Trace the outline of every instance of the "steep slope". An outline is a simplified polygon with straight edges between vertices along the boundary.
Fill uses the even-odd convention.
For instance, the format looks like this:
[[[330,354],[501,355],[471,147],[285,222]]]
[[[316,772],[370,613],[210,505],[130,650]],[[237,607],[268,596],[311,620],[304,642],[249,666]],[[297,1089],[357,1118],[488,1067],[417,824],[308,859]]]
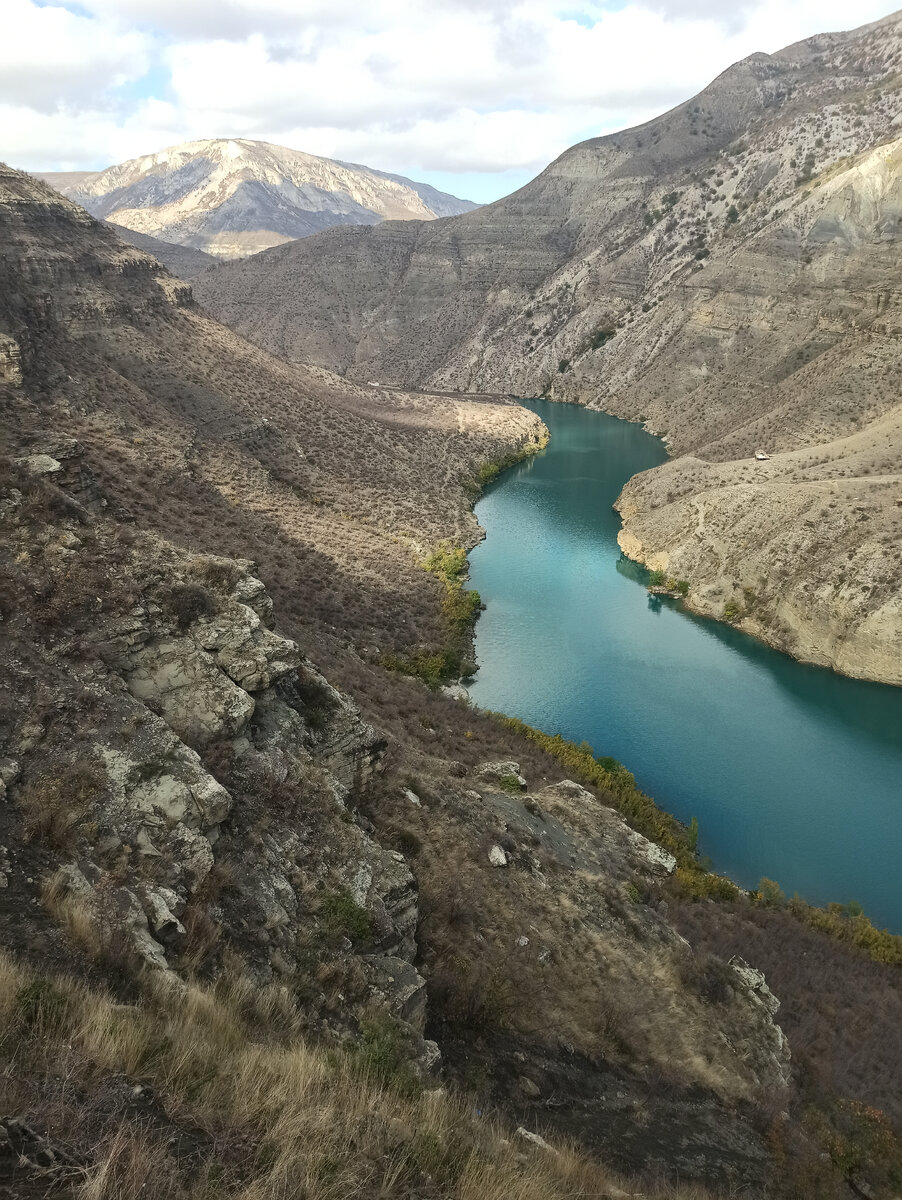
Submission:
[[[703,613],[728,618],[798,656],[852,674],[902,685],[902,407],[895,385],[902,363],[898,269],[902,212],[902,142],[890,142],[818,183],[794,200],[761,231],[732,249],[725,247],[643,320],[642,342],[659,348],[638,367],[638,348],[622,343],[612,355],[610,382],[622,410],[641,404],[652,424],[667,424],[678,447],[698,444],[698,449],[630,482],[618,503],[626,524],[620,542],[629,555],[692,582],[691,605]],[[770,461],[753,461],[758,446],[771,454]]]
[[[412,616],[400,626],[388,615],[407,590],[439,597],[442,585],[422,571],[417,560],[442,539],[472,545],[478,530],[458,481],[476,474],[479,462],[503,456],[538,437],[542,424],[518,407],[465,399],[459,403],[347,385],[322,370],[288,368],[198,312],[187,288],[166,274],[157,261],[120,242],[112,231],[42,185],[7,169],[3,174],[5,254],[0,311],[6,379],[22,389],[10,448],[46,428],[45,405],[71,412],[66,429],[116,468],[123,501],[138,511],[169,505],[192,530],[210,517],[196,498],[203,493],[231,528],[255,509],[265,514],[271,537],[284,544],[284,569],[299,577],[330,579],[330,600],[352,628],[356,611],[365,628],[368,618],[358,594],[360,578],[368,579],[385,608],[373,627],[384,630],[374,644],[399,649],[437,638],[436,620],[412,594],[406,598]],[[309,601],[326,612],[330,603],[313,588]]]
[[[852,33],[821,35],[770,56],[759,53],[731,68],[694,99],[642,127],[576,145],[516,195],[477,212],[437,224],[334,231],[217,272],[201,281],[198,298],[222,319],[288,359],[309,359],[356,376],[444,389],[489,388],[590,403],[665,431],[673,453],[692,455],[626,492],[623,509],[631,536],[623,545],[647,561],[674,563],[693,586],[689,602],[710,615],[733,613],[744,590],[767,596],[746,627],[801,657],[897,684],[902,630],[892,592],[902,584],[896,515],[900,447],[892,381],[895,359],[893,266],[899,243],[896,127],[902,113],[902,20],[896,15]],[[865,481],[835,490],[837,526],[831,548],[804,537],[812,499],[795,461],[754,476],[760,487],[728,494],[714,483],[705,496],[719,544],[702,552],[686,502],[698,464],[805,446],[826,463],[821,478]],[[654,492],[684,496],[682,512],[632,524]],[[765,548],[759,563],[734,539],[739,515]],[[776,550],[789,522],[803,543],[784,555]],[[847,555],[862,552],[844,587]],[[867,437],[844,439],[876,422]],[[743,466],[725,473],[739,481]]]
[[[173,275],[182,279],[189,279],[216,262],[215,258],[200,250],[165,241],[127,229],[112,222],[107,222],[121,240],[154,257]]]
[[[373,224],[385,219],[426,219],[469,211],[477,206],[407,179],[354,164],[344,164],[287,148],[247,139],[217,139],[186,143],[116,165],[98,173],[45,173],[38,175],[95,215],[136,232],[202,250],[221,258],[239,257],[340,224]]]
[[[448,588],[420,565],[428,548],[471,541],[477,533],[463,484],[481,462],[530,444],[542,430],[535,417],[514,405],[387,393],[278,363],[194,309],[187,287],[44,185],[4,168],[0,181],[2,388],[3,484],[3,682],[0,699],[4,797],[0,823],[9,905],[0,910],[0,932],[21,951],[49,945],[69,966],[74,960],[56,921],[108,968],[137,962],[158,976],[224,971],[236,956],[255,983],[282,982],[320,1036],[349,1036],[374,1008],[391,1021],[417,1070],[430,1071],[425,985],[414,959],[428,965],[433,1023],[507,1027],[517,1046],[494,1053],[548,1056],[553,1070],[565,1036],[586,1080],[602,1074],[638,1095],[644,1062],[660,1064],[677,1090],[654,1104],[655,1169],[689,1170],[716,1183],[737,1175],[762,1183],[770,1173],[768,1153],[749,1115],[788,1080],[787,1048],[762,985],[725,965],[723,1004],[706,999],[690,950],[653,908],[618,917],[620,890],[635,878],[651,888],[672,873],[677,859],[628,827],[611,805],[634,791],[630,776],[608,774],[600,796],[562,778],[561,765],[539,754],[533,795],[511,805],[505,790],[507,763],[478,769],[480,747],[510,753],[512,741],[447,698],[438,733],[419,709],[422,684],[396,682],[374,659],[426,647],[442,636]],[[415,731],[386,741],[308,661],[308,653],[368,682],[371,706]],[[623,1024],[616,1041],[599,1036],[595,1000],[604,955],[610,1020]],[[538,954],[510,961],[510,920],[535,925]],[[275,633],[272,603],[248,560],[253,555],[285,603],[285,633]],[[419,860],[419,885],[431,915],[419,932],[417,888],[400,847]],[[622,1158],[635,1169],[652,1162],[639,1129]],[[689,863],[687,833],[662,817],[660,830]],[[567,913],[580,908],[586,944],[567,935]],[[533,830],[536,809],[556,836],[546,850]],[[517,985],[532,997],[516,1014],[504,998]],[[464,886],[470,907],[451,914],[453,888]],[[405,810],[419,807],[425,820],[416,835]],[[549,985],[558,970],[570,979],[566,991]],[[483,970],[496,980],[483,995]]]

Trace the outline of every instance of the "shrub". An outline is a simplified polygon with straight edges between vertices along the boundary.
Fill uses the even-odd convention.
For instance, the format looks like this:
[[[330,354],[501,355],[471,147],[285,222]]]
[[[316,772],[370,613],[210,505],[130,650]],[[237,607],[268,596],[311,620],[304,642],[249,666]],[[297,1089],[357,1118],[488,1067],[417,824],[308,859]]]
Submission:
[[[729,879],[703,870],[696,863],[688,866],[679,866],[672,879],[672,886],[679,895],[695,900],[714,900],[733,901],[740,895],[741,889]]]
[[[198,619],[214,615],[216,611],[216,603],[210,592],[200,584],[180,584],[171,588],[166,601],[166,610],[181,631],[185,631]]]
[[[358,1038],[351,1050],[351,1058],[355,1067],[369,1082],[384,1086],[391,1086],[407,1095],[415,1094],[420,1088],[408,1056],[405,1042],[397,1023],[384,1013],[378,1012],[362,1020]]]
[[[320,913],[325,929],[333,939],[348,938],[354,945],[366,942],[371,937],[371,923],[367,910],[357,903],[346,888],[336,891],[327,893],[321,900]]]
[[[590,343],[591,349],[595,350],[603,346],[616,335],[616,330],[610,327],[603,327],[596,330],[593,334]]]
[[[328,724],[337,708],[337,702],[326,685],[312,677],[303,676],[299,673],[293,684],[294,695],[301,701],[303,708],[303,717],[309,728],[317,732],[322,731]]]
[[[466,574],[467,568],[466,551],[460,547],[454,547],[450,543],[442,541],[438,546],[423,562],[423,568],[443,579],[446,584],[451,585],[459,582],[461,577]]]
[[[93,830],[93,825],[87,821],[88,814],[104,792],[105,780],[97,770],[88,764],[77,764],[56,777],[42,776],[25,782],[18,790],[17,802],[23,818],[23,832],[26,840],[38,840],[55,849],[65,852],[71,851],[81,835],[89,835]]]
[[[519,778],[515,775],[502,775],[497,779],[498,786],[503,790],[512,794],[519,794],[522,790]]]

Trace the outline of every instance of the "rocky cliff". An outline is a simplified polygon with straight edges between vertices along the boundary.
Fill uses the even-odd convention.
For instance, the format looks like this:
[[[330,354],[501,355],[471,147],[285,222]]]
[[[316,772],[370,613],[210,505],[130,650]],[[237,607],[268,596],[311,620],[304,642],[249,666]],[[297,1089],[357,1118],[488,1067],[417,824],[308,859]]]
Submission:
[[[91,173],[44,173],[39,176],[94,214],[132,231],[206,252],[220,259],[238,258],[340,224],[373,224],[385,219],[423,220],[470,211],[477,206],[424,184],[359,165],[338,162],[272,144],[240,138],[189,142]]]
[[[433,225],[339,230],[219,272],[200,282],[199,298],[224,320],[287,358],[322,362],[353,377],[458,389],[489,388],[593,404],[666,432],[673,454],[689,456],[647,488],[686,495],[706,464],[734,461],[732,469],[706,469],[708,526],[724,530],[721,566],[686,549],[687,514],[649,516],[645,483],[626,493],[623,508],[634,552],[674,558],[693,585],[693,604],[715,616],[738,588],[770,595],[747,626],[802,657],[854,673],[898,683],[899,614],[883,598],[899,586],[895,500],[899,487],[898,413],[891,384],[895,358],[893,254],[897,244],[900,17],[894,16],[849,34],[824,34],[772,55],[757,54],[731,68],[694,99],[642,127],[582,143],[570,150],[520,192],[482,210]],[[818,482],[843,529],[868,528],[858,561],[848,573],[846,534],[820,549],[805,533],[817,503],[808,484]],[[720,491],[724,479],[739,483],[755,450],[802,454],[755,476],[756,489]],[[770,547],[754,564],[731,535],[740,518],[756,543]],[[793,538],[806,543],[783,555],[777,550],[789,519]],[[817,460],[822,469],[815,479],[796,469]]]
[[[3,744],[0,831],[4,897],[0,930],[4,945],[32,957],[37,946],[58,966],[76,961],[183,993],[188,982],[238,969],[253,987],[287,989],[316,1038],[347,1042],[381,1012],[418,1075],[428,1080],[439,1068],[440,1048],[427,1035],[467,1013],[483,1029],[499,1020],[518,1042],[523,1074],[553,1079],[558,1041],[580,1058],[580,1073],[636,1095],[638,1063],[663,1072],[684,1100],[654,1105],[649,1119],[668,1148],[650,1152],[642,1126],[621,1135],[620,1162],[648,1170],[688,1170],[710,1181],[768,1178],[767,1153],[740,1110],[789,1091],[789,1049],[774,1017],[778,1008],[763,979],[740,964],[700,963],[660,910],[629,900],[673,874],[676,858],[637,832],[587,788],[568,780],[528,790],[517,763],[490,762],[472,770],[436,759],[412,788],[380,782],[390,748],[347,697],[333,687],[274,625],[272,601],[248,562],[187,551],[112,520],[77,445],[55,443],[6,465],[0,500],[3,529],[4,680],[0,708]],[[376,839],[402,819],[426,889],[428,915],[406,855]],[[585,1117],[585,1137],[593,1137],[618,1105],[612,1094]],[[523,1099],[534,1100],[551,1084],[532,1081]],[[605,978],[601,1025],[596,1007],[600,974]],[[675,1125],[688,1121],[693,1116],[677,1150]],[[535,1040],[535,1026],[555,1032]]]
[[[121,240],[156,258],[171,274],[181,279],[188,279],[216,263],[216,259],[203,251],[169,242],[110,223],[112,229]]]

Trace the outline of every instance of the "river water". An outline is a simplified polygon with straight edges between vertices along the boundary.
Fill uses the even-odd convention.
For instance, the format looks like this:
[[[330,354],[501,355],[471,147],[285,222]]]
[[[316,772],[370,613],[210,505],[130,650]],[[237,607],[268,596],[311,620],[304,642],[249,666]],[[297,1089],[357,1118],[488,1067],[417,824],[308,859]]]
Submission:
[[[648,597],[644,570],[622,558],[616,540],[621,521],[611,507],[627,478],[666,459],[663,445],[638,425],[571,405],[528,400],[553,435],[545,452],[501,474],[475,508],[487,539],[470,554],[471,580],[487,607],[477,624],[476,647],[479,671],[469,693],[476,704],[518,717],[547,732],[590,743],[598,756],[613,755],[634,773],[639,786],[679,819],[699,818],[701,852],[710,856],[715,869],[750,887],[765,875],[813,903],[857,900],[874,922],[902,933],[902,689],[849,679],[820,668],[802,665],[726,625],[685,614],[675,602]]]

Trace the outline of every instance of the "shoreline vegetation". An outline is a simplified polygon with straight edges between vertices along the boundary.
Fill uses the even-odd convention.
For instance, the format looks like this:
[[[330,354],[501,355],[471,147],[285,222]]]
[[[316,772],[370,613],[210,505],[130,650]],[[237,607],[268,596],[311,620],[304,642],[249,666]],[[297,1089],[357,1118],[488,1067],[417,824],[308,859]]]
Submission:
[[[596,757],[589,743],[578,744],[531,727],[518,718],[482,709],[484,714],[545,750],[569,771],[576,782],[591,785],[604,794],[633,828],[672,853],[678,864],[670,886],[683,898],[700,902],[742,902],[786,910],[800,922],[862,952],[877,963],[902,966],[902,936],[875,926],[855,900],[816,907],[796,894],[787,898],[778,883],[763,876],[757,889],[748,889],[717,873],[697,854],[698,824],[694,817],[688,827],[637,788],[633,774],[613,757]],[[447,630],[445,643],[437,649],[425,649],[409,655],[384,655],[380,661],[385,668],[418,677],[431,689],[472,676],[478,668],[472,653],[475,623],[483,606],[479,592],[464,586],[468,576],[467,549],[442,542],[420,565],[443,581],[446,592],[441,604]],[[541,452],[548,445],[549,432],[540,441],[483,464],[475,477],[463,483],[473,505],[502,472]],[[661,571],[648,573],[648,591],[652,594],[666,594],[685,603],[691,586],[687,581],[670,579]]]
[[[379,660],[384,668],[417,677],[432,688],[470,678],[477,669],[473,647],[475,623],[482,608],[481,598],[475,589],[466,588],[469,568],[467,557],[469,549],[442,541],[420,562],[423,569],[436,576],[444,585],[445,593],[441,601],[441,609],[445,625],[445,638],[439,647],[425,647],[408,654],[385,653]],[[488,460],[481,465],[474,476],[463,479],[461,484],[473,507],[488,485],[504,471],[538,454],[547,446],[550,435],[546,429],[538,441],[527,443],[518,449],[498,458]]]
[[[845,904],[833,902],[819,908],[796,895],[787,897],[776,882],[763,876],[756,889],[745,889],[727,877],[716,873],[697,852],[698,824],[694,818],[687,827],[638,788],[633,775],[623,764],[610,757],[596,757],[589,743],[577,744],[558,735],[545,733],[514,717],[482,710],[494,720],[532,742],[561,763],[576,782],[595,787],[626,820],[631,827],[672,853],[678,862],[670,887],[683,898],[696,901],[739,902],[786,910],[799,921],[842,942],[851,945],[878,963],[902,966],[902,936],[876,927],[853,899]]]

